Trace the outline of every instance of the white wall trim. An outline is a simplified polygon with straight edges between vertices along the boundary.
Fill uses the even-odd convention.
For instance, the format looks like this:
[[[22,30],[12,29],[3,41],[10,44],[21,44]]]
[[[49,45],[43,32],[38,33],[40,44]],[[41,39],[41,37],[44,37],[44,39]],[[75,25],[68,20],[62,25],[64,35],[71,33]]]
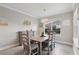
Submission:
[[[61,41],[55,40],[55,42],[64,44],[73,46],[73,43],[65,42],[66,41]]]
[[[4,50],[8,49],[12,47],[18,46],[20,44],[18,43],[14,43],[16,44],[12,44],[5,47],[0,48],[0,50]]]
[[[35,16],[31,15],[30,14],[25,12],[18,9],[13,8],[5,5],[4,4],[0,4],[0,6],[5,7],[3,8],[7,8],[16,12],[18,12],[25,15],[30,16],[36,18]]]

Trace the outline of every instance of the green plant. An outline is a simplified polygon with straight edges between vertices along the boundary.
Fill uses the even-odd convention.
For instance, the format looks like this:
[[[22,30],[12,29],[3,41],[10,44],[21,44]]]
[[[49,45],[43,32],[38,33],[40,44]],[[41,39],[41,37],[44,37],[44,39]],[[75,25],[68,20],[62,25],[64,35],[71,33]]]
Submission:
[[[60,28],[56,28],[56,26],[53,26],[53,31],[56,33],[60,33]]]

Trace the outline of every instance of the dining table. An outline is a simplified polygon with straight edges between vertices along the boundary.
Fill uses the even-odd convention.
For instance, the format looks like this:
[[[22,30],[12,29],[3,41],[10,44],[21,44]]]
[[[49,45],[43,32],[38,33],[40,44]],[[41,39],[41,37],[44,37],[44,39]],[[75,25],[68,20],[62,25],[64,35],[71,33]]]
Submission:
[[[43,36],[45,37],[35,37],[31,40],[38,42],[39,44],[39,54],[42,55],[42,42],[46,41],[47,39],[48,41],[48,36]]]

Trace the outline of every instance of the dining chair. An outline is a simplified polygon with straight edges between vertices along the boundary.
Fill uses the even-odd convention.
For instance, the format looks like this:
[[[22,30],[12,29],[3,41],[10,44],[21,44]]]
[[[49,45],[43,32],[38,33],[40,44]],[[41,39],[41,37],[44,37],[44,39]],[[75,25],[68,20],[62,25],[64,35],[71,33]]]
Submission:
[[[49,48],[46,50],[49,52],[46,54],[50,54],[50,50],[51,52],[53,48],[53,32],[51,31],[48,35],[48,39],[47,40],[43,42],[43,50],[45,50],[45,48]]]
[[[22,43],[24,50],[24,54],[29,55],[35,55],[39,54],[39,48],[37,43],[31,40],[30,34],[31,35],[30,31],[22,31]]]

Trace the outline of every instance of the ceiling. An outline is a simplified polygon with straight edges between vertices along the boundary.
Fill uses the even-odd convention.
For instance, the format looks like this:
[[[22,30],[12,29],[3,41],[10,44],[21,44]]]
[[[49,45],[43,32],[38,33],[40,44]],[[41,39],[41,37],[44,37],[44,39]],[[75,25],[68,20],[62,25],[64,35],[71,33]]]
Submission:
[[[39,18],[44,17],[51,16],[63,13],[69,12],[73,10],[72,7],[73,4],[71,3],[4,3],[0,4],[1,5],[6,7],[10,9],[12,9],[18,12],[29,15],[33,17]],[[46,11],[44,11],[45,8]]]
[[[48,27],[50,25],[60,25],[61,23],[62,22],[58,20],[47,24],[46,27]]]

